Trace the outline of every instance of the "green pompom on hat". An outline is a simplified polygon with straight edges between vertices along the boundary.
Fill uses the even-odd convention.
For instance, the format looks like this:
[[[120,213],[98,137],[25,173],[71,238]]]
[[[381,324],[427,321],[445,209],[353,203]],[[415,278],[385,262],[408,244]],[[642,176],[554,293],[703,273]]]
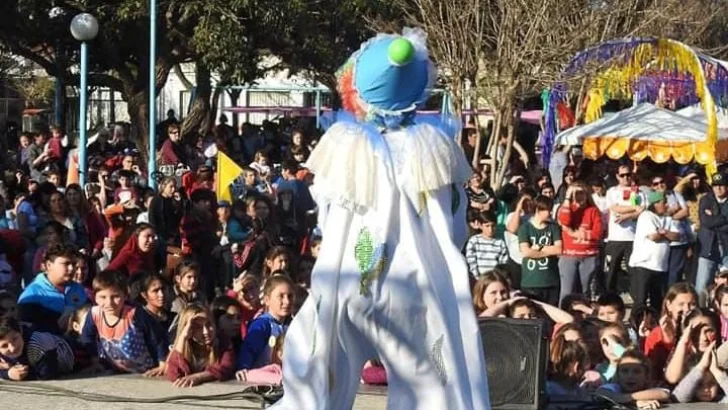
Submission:
[[[409,40],[403,37],[400,37],[391,42],[388,48],[388,56],[391,63],[397,66],[404,66],[411,62],[415,55],[415,47]]]

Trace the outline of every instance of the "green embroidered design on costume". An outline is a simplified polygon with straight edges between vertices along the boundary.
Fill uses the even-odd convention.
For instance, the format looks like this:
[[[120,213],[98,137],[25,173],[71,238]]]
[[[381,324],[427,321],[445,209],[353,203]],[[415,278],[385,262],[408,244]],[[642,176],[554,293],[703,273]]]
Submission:
[[[448,380],[448,376],[446,370],[443,357],[442,356],[442,351],[444,344],[444,335],[441,335],[435,342],[432,347],[430,354],[430,358],[443,386],[447,384]]]
[[[419,204],[418,215],[421,216],[424,214],[427,209],[428,192],[421,192],[418,197],[419,197]]]
[[[460,206],[461,200],[460,193],[456,185],[455,184],[451,184],[452,194],[452,204],[451,211],[453,216],[455,215],[457,211]]]
[[[360,283],[360,294],[365,295],[369,293],[369,287],[371,283],[384,269],[387,263],[386,256],[386,244],[381,241],[378,242],[374,235],[364,226],[359,233],[354,250],[354,254],[360,273],[361,282]]]

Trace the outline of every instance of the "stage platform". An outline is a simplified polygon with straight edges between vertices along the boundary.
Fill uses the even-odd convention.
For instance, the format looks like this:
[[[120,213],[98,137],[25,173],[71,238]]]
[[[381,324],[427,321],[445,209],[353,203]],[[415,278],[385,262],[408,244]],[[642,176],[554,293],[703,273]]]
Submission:
[[[233,399],[209,401],[200,398],[224,394],[240,393],[245,385],[233,382],[223,383],[211,383],[189,389],[176,389],[168,381],[161,379],[145,379],[138,376],[117,375],[83,379],[78,379],[44,382],[8,382],[0,381],[0,397],[7,408],[63,410],[117,410],[140,409],[156,410],[191,409],[263,409],[260,402]],[[383,387],[362,386],[353,410],[385,410],[387,389]],[[712,410],[725,409],[727,405],[692,403],[690,404],[670,404],[663,407],[672,410]],[[189,396],[185,400],[167,403],[152,402],[160,399],[169,398],[175,396]],[[550,405],[544,410],[579,409],[577,405],[564,405]],[[90,401],[70,395],[69,392],[82,394],[103,401]],[[102,396],[115,396],[119,399],[109,399]],[[66,389],[64,391],[47,389],[50,388]],[[150,401],[144,404],[138,400]]]

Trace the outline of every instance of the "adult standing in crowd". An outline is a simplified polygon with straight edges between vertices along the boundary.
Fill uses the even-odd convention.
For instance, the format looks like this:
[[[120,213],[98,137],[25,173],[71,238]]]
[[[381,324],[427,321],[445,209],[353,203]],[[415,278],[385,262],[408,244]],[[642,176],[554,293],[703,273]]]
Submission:
[[[574,182],[565,193],[565,199],[558,211],[558,222],[562,229],[563,247],[563,253],[559,259],[558,264],[561,281],[561,287],[559,300],[563,301],[566,295],[573,293],[575,284],[580,283],[581,294],[588,294],[591,280],[598,267],[600,244],[603,232],[601,212],[594,204],[588,188],[584,183]]]
[[[691,237],[690,227],[688,221],[689,212],[687,204],[681,194],[673,189],[671,190],[667,189],[667,183],[664,177],[659,175],[652,178],[652,189],[663,194],[667,203],[666,215],[670,217],[675,223],[679,230],[679,237],[674,241],[670,243],[669,259],[667,273],[665,280],[666,288],[671,286],[681,280],[681,276],[686,264],[687,252]]]
[[[160,151],[160,165],[167,165],[188,164],[188,157],[185,146],[182,142],[181,129],[179,124],[175,123],[171,123],[168,127],[167,133],[169,138],[165,140]]]
[[[700,256],[698,260],[698,267],[696,277],[696,290],[699,294],[704,291],[713,278],[718,267],[724,261],[728,244],[728,178],[719,172],[711,177],[712,192],[707,194],[701,199],[699,208],[700,226],[698,233],[698,240],[700,248]]]
[[[609,292],[617,292],[618,275],[623,263],[628,261],[633,250],[633,244],[636,226],[636,220],[646,207],[646,199],[644,195],[633,182],[632,173],[630,167],[626,165],[620,165],[617,169],[616,177],[618,181],[618,185],[609,189],[607,193],[607,203],[610,214],[609,219],[607,243],[605,248],[607,268],[605,285],[605,289]]]

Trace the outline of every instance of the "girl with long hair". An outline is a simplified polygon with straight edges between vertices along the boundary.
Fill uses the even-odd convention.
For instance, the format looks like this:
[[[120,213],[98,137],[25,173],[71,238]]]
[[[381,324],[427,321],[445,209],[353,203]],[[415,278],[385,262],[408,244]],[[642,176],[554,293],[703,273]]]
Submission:
[[[184,308],[180,315],[178,328],[173,347],[167,359],[167,378],[172,381],[175,387],[191,387],[213,381],[226,381],[232,379],[235,368],[235,355],[228,341],[223,338],[218,337],[216,326],[212,315],[205,306],[198,304],[191,304]]]

